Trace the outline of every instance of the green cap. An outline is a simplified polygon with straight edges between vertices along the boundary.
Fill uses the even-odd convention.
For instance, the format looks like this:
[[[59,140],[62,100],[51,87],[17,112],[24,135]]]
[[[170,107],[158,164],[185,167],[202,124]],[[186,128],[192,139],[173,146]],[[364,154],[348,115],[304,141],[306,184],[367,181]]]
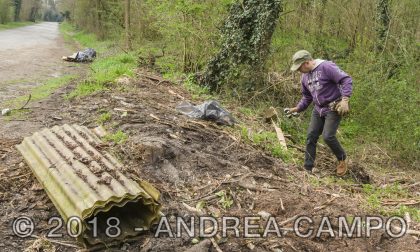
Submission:
[[[304,50],[300,50],[293,55],[292,60],[293,64],[291,67],[291,71],[297,71],[304,62],[308,60],[311,60],[312,58],[311,54],[308,51]]]

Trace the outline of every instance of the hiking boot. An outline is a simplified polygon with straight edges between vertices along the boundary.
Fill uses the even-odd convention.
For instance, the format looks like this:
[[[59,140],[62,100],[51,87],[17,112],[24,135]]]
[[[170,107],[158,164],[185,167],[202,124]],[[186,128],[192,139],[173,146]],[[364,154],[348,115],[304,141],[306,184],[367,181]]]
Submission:
[[[347,164],[345,160],[339,161],[339,164],[338,164],[336,172],[337,176],[341,176],[340,177],[345,175],[347,171]]]
[[[313,167],[307,166],[305,166],[303,167],[306,172],[310,174],[312,173]]]

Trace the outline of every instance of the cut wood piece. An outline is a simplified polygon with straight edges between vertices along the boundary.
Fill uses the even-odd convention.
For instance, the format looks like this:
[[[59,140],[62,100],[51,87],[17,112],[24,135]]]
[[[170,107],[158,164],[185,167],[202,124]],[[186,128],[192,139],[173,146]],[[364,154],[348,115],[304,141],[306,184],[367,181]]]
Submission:
[[[211,241],[213,245],[217,252],[223,252],[218,245],[214,238],[210,238]]]
[[[189,206],[189,205],[183,202],[182,201],[182,205],[189,211],[195,214],[201,216],[199,215],[203,215],[203,212],[202,211],[197,209],[197,208]]]
[[[120,112],[124,112],[137,113],[137,111],[132,109],[124,108],[114,108],[114,111]]]
[[[285,212],[285,209],[283,203],[282,198],[280,198],[280,207],[282,212]]]
[[[160,118],[159,118],[153,114],[150,114],[149,116],[156,120],[160,121]]]
[[[180,99],[184,100],[185,98],[177,93],[170,89],[168,89],[168,92],[173,95],[179,98]]]
[[[144,77],[151,80],[161,82],[165,81],[166,80],[161,77],[155,75],[140,73],[138,73],[139,76]]]
[[[251,184],[244,181],[239,181],[238,185],[246,189],[248,189],[254,191],[271,192],[276,191],[276,189],[272,188],[266,188]]]
[[[277,136],[277,137],[279,141],[281,146],[287,150],[287,146],[285,138],[283,133],[281,129],[281,127],[280,129],[272,119],[272,124],[275,129]]]

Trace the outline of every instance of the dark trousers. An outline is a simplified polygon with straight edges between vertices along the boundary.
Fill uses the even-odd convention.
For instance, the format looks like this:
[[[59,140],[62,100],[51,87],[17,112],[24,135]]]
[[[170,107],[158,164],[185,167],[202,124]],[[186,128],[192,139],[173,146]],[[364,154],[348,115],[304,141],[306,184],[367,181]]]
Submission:
[[[330,148],[339,161],[346,159],[346,154],[336,137],[336,133],[340,123],[341,117],[336,111],[332,111],[328,112],[325,116],[321,117],[318,112],[314,108],[312,115],[310,124],[308,130],[307,136],[305,157],[305,161],[304,165],[305,169],[311,170],[314,166],[315,159],[316,155],[316,147],[319,136],[322,134],[324,141]]]

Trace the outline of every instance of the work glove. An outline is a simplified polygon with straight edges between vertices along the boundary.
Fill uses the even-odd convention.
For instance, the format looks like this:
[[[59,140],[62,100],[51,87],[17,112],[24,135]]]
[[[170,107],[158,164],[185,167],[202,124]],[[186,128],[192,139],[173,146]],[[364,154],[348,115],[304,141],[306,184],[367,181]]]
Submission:
[[[292,116],[296,116],[298,115],[297,111],[298,113],[298,108],[296,107],[292,107],[294,108],[285,108],[284,111],[285,115],[286,113],[286,117],[290,118]]]
[[[349,97],[342,97],[342,98],[338,105],[337,106],[337,110],[338,114],[342,116],[348,113],[349,111]]]

